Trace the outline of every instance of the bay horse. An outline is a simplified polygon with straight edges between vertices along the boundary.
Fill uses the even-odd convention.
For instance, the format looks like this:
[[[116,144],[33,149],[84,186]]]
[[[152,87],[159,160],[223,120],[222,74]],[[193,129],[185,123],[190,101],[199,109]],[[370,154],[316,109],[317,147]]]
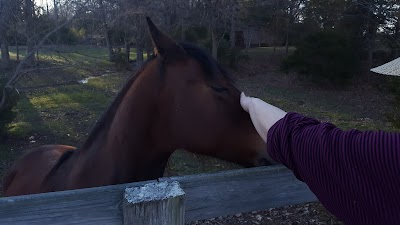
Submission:
[[[147,21],[155,53],[123,87],[80,148],[62,145],[43,145],[26,153],[13,164],[3,180],[4,196],[13,196],[85,188],[155,179],[162,177],[170,155],[177,149],[185,149],[191,152],[208,155],[243,165],[247,167],[268,165],[265,143],[257,133],[248,114],[240,106],[240,92],[235,86],[225,70],[211,57],[200,48],[192,44],[177,43],[157,28],[148,16]]]

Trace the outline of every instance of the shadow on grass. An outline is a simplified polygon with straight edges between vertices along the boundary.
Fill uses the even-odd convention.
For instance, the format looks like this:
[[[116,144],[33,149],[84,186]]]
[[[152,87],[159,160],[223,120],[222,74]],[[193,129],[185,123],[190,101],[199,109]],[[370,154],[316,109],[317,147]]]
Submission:
[[[31,102],[38,108],[42,109],[43,125],[49,130],[53,131],[53,140],[58,142],[56,144],[66,144],[79,147],[80,144],[85,140],[95,123],[107,108],[116,94],[108,90],[107,89],[84,84],[76,84],[63,87],[53,88],[47,88],[40,91],[36,91],[31,94]]]
[[[12,112],[16,113],[16,118],[12,122],[8,124],[7,138],[0,143],[0,178],[2,179],[6,171],[14,161],[27,151],[33,148],[41,145],[47,142],[48,137],[54,136],[53,131],[46,128],[43,124],[43,118],[41,115],[40,109],[36,108],[30,101],[26,93],[20,93],[20,100]],[[0,192],[1,194],[1,187]]]

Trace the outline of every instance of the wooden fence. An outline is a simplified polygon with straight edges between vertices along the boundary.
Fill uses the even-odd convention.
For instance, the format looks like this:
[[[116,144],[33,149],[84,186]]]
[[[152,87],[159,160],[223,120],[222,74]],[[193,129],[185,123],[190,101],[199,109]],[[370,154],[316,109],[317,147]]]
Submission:
[[[318,200],[305,184],[297,180],[290,170],[282,166],[274,166],[243,169],[212,174],[203,174],[178,177],[167,177],[157,180],[76,190],[4,198],[0,198],[0,224],[111,224],[123,224],[123,200],[125,189],[129,187],[137,187],[154,182],[169,181],[167,182],[178,181],[185,194],[185,222],[215,217],[266,209],[315,201]]]

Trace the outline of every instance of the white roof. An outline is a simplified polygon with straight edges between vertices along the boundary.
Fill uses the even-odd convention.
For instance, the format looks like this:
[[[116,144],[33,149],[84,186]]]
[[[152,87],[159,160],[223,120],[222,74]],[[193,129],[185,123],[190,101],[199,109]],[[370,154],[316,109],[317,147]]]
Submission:
[[[400,76],[400,58],[398,58],[394,60],[382,65],[371,69],[371,71],[377,73],[385,75]]]

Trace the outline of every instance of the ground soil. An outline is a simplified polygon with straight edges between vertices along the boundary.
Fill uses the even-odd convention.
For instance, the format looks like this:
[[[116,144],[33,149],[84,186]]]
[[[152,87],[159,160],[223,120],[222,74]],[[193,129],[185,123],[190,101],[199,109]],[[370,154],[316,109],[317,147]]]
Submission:
[[[316,202],[317,203],[309,203],[300,205],[288,206],[260,211],[256,211],[247,213],[239,213],[239,214],[197,221],[187,223],[187,225],[257,225],[339,225],[343,224],[328,212],[320,203]]]

